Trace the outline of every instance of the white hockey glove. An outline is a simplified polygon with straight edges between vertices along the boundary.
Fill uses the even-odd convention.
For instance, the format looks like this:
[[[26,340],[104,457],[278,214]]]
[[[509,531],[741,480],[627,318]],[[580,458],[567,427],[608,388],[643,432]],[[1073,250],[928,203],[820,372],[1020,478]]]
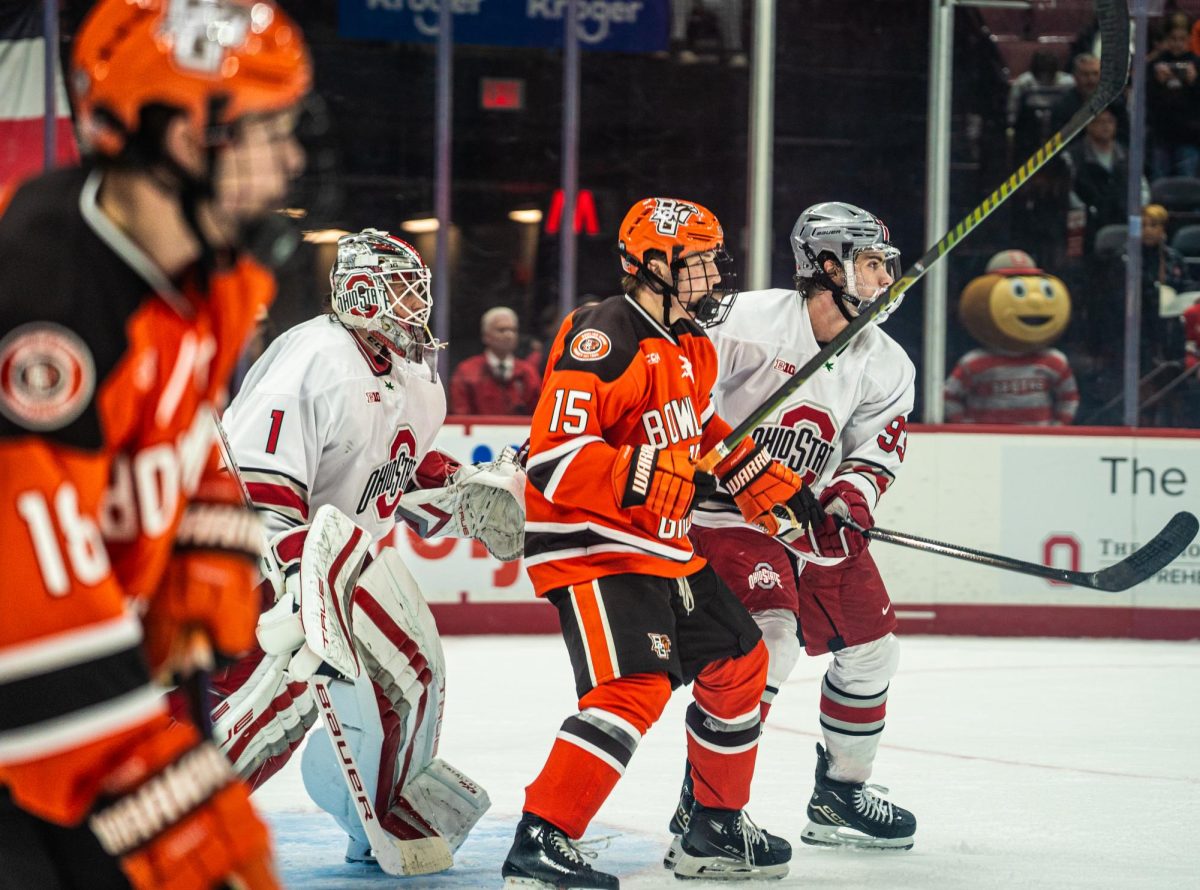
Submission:
[[[350,598],[370,544],[370,537],[349,518],[329,504],[318,509],[306,530],[293,529],[271,540],[270,552],[277,556],[282,567],[283,587],[275,605],[260,617],[257,630],[259,643],[268,655],[291,655],[287,671],[296,681],[307,681],[324,661],[343,676],[353,678],[359,674],[359,662],[351,636]],[[303,541],[298,561],[294,557],[301,534]],[[272,579],[279,593],[278,578]]]
[[[524,497],[525,473],[518,463],[514,449],[507,448],[492,462],[462,467],[450,477],[446,487],[413,491],[402,496],[397,511],[400,516],[412,524],[424,539],[443,536],[469,537],[480,541],[494,557],[501,561],[513,561],[523,554],[525,515]]]

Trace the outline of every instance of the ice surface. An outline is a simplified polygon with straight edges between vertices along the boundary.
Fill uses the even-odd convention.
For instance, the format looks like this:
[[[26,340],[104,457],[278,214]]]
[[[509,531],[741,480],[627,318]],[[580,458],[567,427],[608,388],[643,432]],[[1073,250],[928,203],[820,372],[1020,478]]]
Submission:
[[[894,800],[919,819],[915,848],[907,853],[851,852],[810,848],[799,843],[819,735],[817,705],[824,660],[805,658],[779,694],[764,731],[749,813],[758,824],[796,843],[790,874],[784,881],[752,886],[936,890],[940,888],[1200,888],[1200,644],[1133,641],[904,637],[900,671],[891,688],[887,726],[872,781],[889,786]],[[444,640],[450,681],[440,755],[486,787],[494,805],[459,852],[454,869],[441,875],[400,880],[342,861],[345,839],[333,822],[310,803],[299,780],[298,757],[254,796],[274,828],[281,870],[289,888],[447,888],[500,886],[499,870],[520,811],[524,787],[540,769],[561,720],[576,709],[566,648],[557,637],[457,637]],[[594,864],[619,875],[625,888],[684,887],[660,866],[684,758],[683,712],[690,696],[681,689],[647,737],[587,837],[613,836]]]

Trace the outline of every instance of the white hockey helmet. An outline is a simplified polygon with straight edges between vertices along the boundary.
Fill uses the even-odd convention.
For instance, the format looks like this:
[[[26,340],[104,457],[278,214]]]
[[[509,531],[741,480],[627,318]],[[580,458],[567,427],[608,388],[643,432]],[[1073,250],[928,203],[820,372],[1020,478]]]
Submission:
[[[338,240],[337,257],[330,273],[332,309],[343,325],[360,330],[395,353],[417,362],[426,361],[426,354],[442,345],[434,340],[427,326],[431,310],[430,271],[414,247],[384,231],[368,228],[358,233],[343,236]]]
[[[801,213],[793,228],[790,239],[796,263],[796,280],[815,279],[820,288],[832,291],[840,310],[849,318],[858,315],[884,292],[865,294],[860,292],[855,270],[855,260],[864,250],[881,252],[893,282],[900,277],[899,250],[891,245],[889,230],[881,220],[861,208],[842,202],[826,202],[811,206]],[[833,259],[841,265],[845,276],[845,286],[838,286],[823,269],[826,259]],[[876,323],[882,323],[902,303],[903,296],[876,317]]]

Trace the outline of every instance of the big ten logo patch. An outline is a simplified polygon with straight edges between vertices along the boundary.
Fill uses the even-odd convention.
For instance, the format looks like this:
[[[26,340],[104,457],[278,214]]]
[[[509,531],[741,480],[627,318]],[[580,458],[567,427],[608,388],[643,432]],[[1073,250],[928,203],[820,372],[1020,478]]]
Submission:
[[[656,633],[647,633],[650,643],[650,648],[653,654],[661,660],[669,660],[671,649],[671,640],[666,634]]]
[[[829,412],[820,406],[803,403],[783,411],[778,423],[759,426],[753,434],[754,441],[766,449],[773,458],[783,463],[803,478],[805,483],[810,484],[820,477],[832,456],[837,435],[837,427]]]
[[[394,513],[400,497],[416,466],[416,438],[411,428],[405,426],[398,430],[389,449],[389,456],[386,461],[372,469],[357,505],[356,513],[361,514],[373,503],[378,519],[384,521]]]
[[[687,397],[669,401],[661,407],[647,411],[641,417],[649,445],[655,448],[665,448],[670,445],[700,437],[702,432],[702,427],[692,401]]]
[[[753,570],[748,576],[747,581],[750,589],[760,589],[769,590],[781,586],[782,581],[779,573],[767,562],[760,562],[755,565]]]

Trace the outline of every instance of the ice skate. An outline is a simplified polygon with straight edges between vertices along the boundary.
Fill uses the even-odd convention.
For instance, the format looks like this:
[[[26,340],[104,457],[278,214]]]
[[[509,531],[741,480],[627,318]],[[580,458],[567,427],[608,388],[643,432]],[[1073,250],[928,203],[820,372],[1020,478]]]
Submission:
[[[874,789],[886,794],[888,789],[862,783],[840,782],[827,777],[828,761],[824,750],[819,743],[815,788],[807,809],[809,821],[801,837],[802,842],[810,845],[851,847],[865,849],[909,850],[913,847],[916,821],[912,813],[876,795]]]
[[[674,874],[679,879],[735,880],[783,878],[787,873],[792,850],[788,842],[757,827],[743,811],[711,809],[695,804],[692,808],[687,828],[680,841],[680,853],[675,862]]]
[[[377,860],[368,841],[350,836],[344,858],[347,863],[371,865],[378,865]]]
[[[596,890],[615,890],[620,887],[616,876],[594,870],[586,861],[583,854],[563,831],[536,816],[526,813],[518,824],[513,844],[502,867],[505,888],[592,888]]]
[[[676,809],[669,823],[669,830],[673,836],[672,840],[663,860],[663,867],[669,870],[673,870],[681,852],[681,838],[686,831],[689,823],[692,808],[694,804],[693,785],[690,764],[685,767],[685,775]]]

